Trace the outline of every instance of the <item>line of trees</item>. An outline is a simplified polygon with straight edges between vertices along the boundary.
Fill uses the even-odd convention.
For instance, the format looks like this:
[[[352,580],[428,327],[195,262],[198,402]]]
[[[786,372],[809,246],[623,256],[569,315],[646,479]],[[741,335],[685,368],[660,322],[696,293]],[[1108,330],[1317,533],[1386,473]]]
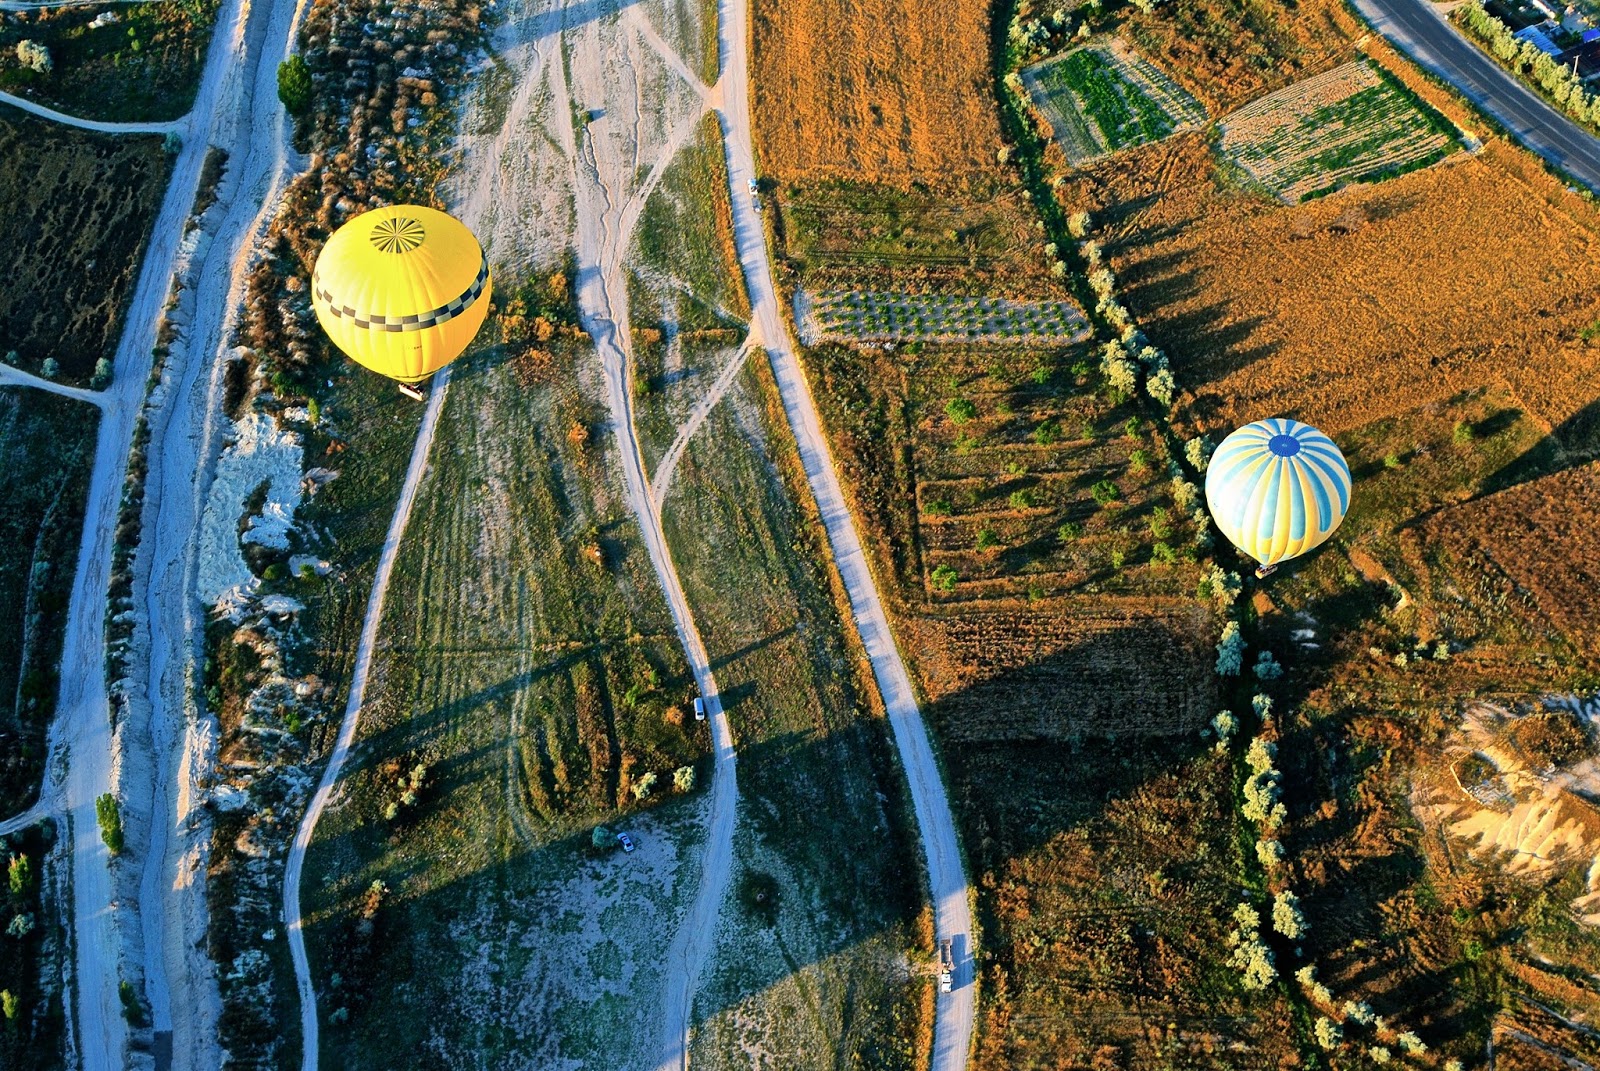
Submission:
[[[1600,131],[1600,98],[1583,88],[1582,80],[1569,68],[1529,41],[1518,41],[1506,23],[1487,12],[1479,2],[1463,5],[1458,16],[1460,23],[1475,37],[1486,44],[1488,51],[1506,68],[1543,92],[1546,97],[1579,123]]]

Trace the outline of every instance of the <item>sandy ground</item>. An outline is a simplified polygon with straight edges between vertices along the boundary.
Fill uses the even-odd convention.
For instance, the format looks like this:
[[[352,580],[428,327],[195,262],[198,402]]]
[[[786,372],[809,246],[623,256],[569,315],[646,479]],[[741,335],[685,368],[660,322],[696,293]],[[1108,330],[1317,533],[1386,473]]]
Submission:
[[[305,1071],[316,1071],[319,1057],[317,1004],[305,947],[300,904],[300,892],[304,863],[317,823],[325,809],[353,744],[363,703],[387,587],[421,481],[427,467],[427,460],[449,385],[450,370],[447,366],[433,377],[430,392],[396,508],[381,551],[356,652],[348,698],[335,746],[289,851],[285,871],[283,916],[299,992],[303,1043],[302,1066]]]
[[[953,819],[931,743],[851,517],[811,394],[782,318],[761,218],[745,189],[755,173],[750,121],[748,72],[749,0],[719,0],[719,37],[722,61],[722,120],[736,240],[754,318],[753,332],[765,345],[800,455],[884,703],[909,785],[928,868],[938,939],[951,939],[957,964],[954,991],[937,997],[933,1065],[935,1071],[961,1071],[971,1051],[975,1001],[970,893]]]

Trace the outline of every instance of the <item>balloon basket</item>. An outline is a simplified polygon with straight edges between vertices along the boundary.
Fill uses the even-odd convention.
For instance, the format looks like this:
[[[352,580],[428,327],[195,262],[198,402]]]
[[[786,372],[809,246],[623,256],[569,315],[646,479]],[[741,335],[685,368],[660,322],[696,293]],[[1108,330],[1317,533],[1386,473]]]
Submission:
[[[1270,564],[1261,566],[1256,569],[1254,574],[1257,579],[1264,579],[1273,573],[1277,570],[1277,564]]]
[[[401,394],[415,401],[422,402],[426,401],[426,395],[419,385],[410,383],[401,382],[396,385]]]

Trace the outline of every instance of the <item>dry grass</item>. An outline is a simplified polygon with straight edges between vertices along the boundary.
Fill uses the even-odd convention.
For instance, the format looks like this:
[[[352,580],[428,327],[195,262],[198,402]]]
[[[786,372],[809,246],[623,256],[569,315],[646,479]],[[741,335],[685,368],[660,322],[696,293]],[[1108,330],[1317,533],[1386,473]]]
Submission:
[[[763,170],[786,181],[848,177],[904,185],[915,179],[942,180],[993,171],[1000,137],[990,85],[987,4],[979,0],[961,0],[929,5],[910,0],[778,0],[753,7],[754,63],[752,77],[758,152]]]

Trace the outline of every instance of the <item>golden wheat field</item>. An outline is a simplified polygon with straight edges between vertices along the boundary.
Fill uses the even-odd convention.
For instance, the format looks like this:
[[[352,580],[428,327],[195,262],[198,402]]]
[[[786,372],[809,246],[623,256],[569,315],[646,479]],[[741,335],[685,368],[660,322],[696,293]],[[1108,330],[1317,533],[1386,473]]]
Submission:
[[[1438,167],[1292,208],[1235,189],[1219,174],[1201,136],[1184,136],[1142,154],[1139,165],[1097,169],[1092,192],[1128,302],[1157,344],[1168,350],[1184,392],[1184,424],[1209,432],[1271,414],[1293,414],[1336,433],[1480,386],[1503,386],[1549,431],[1573,420],[1600,396],[1600,351],[1589,346],[1582,335],[1600,315],[1600,215],[1523,155],[1495,141],[1478,156],[1459,154]]]
[[[1000,137],[989,73],[988,5],[975,0],[922,4],[912,0],[774,0],[753,6],[754,67],[753,86],[757,147],[763,169],[786,182],[840,177],[903,184],[915,179],[955,179],[995,168]]]

